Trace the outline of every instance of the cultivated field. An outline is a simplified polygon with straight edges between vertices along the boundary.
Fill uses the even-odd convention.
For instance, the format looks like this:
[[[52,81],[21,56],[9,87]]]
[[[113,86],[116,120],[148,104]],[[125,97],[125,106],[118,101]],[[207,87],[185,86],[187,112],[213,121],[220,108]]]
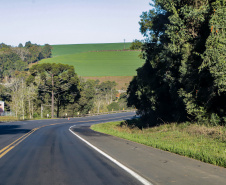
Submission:
[[[127,49],[130,47],[131,43],[123,43],[104,43],[102,44],[80,44],[62,45],[52,45],[53,49],[52,53],[53,55],[53,57],[64,55],[79,53],[93,51],[111,50],[123,50],[125,46],[126,49]]]
[[[131,43],[114,43],[108,44],[87,44],[65,45],[53,45],[53,57],[51,58],[42,60],[40,63],[52,63],[50,62],[59,63],[73,65],[77,74],[82,77],[88,79],[99,79],[100,82],[109,80],[112,81],[116,81],[117,85],[117,89],[126,89],[133,76],[136,75],[136,69],[142,66],[145,61],[139,58],[140,51],[134,51],[124,50],[124,46],[127,50],[130,47]]]
[[[137,68],[142,66],[143,62],[138,56],[140,52],[138,51],[104,51],[102,52],[93,52],[79,53],[68,55],[64,55],[48,59],[43,60],[40,62],[46,62],[50,63],[52,62],[66,64],[73,65],[77,74],[80,76],[91,76],[89,77],[98,76],[133,76],[136,74],[136,70]]]

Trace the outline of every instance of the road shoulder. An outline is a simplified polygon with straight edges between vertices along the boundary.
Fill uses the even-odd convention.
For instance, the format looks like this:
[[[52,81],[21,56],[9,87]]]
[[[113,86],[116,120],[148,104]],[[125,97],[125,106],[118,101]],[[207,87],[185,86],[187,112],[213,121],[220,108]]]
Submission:
[[[139,174],[154,184],[173,184],[175,185],[186,184],[184,185],[193,184],[217,185],[226,183],[226,169],[224,168],[208,164],[192,159],[174,154],[150,147],[112,136],[96,132],[90,129],[89,126],[78,126],[71,129],[73,131],[81,137],[89,142],[101,150],[117,160],[126,166]]]

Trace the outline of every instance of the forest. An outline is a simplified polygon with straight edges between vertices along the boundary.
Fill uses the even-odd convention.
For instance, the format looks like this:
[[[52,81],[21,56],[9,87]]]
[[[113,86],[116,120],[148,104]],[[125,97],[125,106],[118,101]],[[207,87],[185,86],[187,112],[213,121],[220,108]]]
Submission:
[[[52,54],[51,51],[51,47],[48,43],[43,46],[37,45],[38,44],[33,44],[29,41],[27,42],[26,42],[24,47],[21,43],[17,47],[13,47],[9,45],[7,45],[3,43],[0,44],[0,75],[1,81],[7,82],[7,80],[15,75],[20,71],[23,71],[28,70],[30,64],[35,63],[45,58],[50,58]]]
[[[152,5],[153,9],[147,12],[142,13],[140,21],[140,32],[144,35],[146,39],[142,47],[142,56],[146,61],[142,68],[137,69],[137,74],[133,79],[127,91],[128,95],[128,105],[134,106],[138,109],[138,113],[142,118],[142,125],[139,127],[157,125],[161,123],[180,122],[188,121],[200,124],[213,125],[226,125],[226,37],[225,33],[226,29],[226,0],[213,0],[209,1],[203,0],[186,1],[176,0],[154,0]]]

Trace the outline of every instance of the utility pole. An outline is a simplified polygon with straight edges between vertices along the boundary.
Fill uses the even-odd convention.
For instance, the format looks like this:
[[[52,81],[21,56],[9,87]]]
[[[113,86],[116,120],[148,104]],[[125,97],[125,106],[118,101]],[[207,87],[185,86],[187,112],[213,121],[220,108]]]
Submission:
[[[125,49],[125,38],[124,40],[124,51]]]
[[[52,118],[54,118],[54,94],[53,89],[54,85],[53,78],[53,73],[52,76],[52,112],[51,110],[52,114],[51,112],[52,116],[51,114]]]
[[[41,103],[41,118],[43,118],[43,105]]]

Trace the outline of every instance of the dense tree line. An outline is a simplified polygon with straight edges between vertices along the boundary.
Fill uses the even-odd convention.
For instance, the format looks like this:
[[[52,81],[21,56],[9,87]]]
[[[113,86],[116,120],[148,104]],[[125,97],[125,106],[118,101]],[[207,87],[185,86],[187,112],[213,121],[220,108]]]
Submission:
[[[97,113],[106,112],[109,110],[108,106],[113,110],[126,108],[126,97],[116,99],[116,83],[110,81],[102,82],[91,80],[85,80],[78,77],[74,70],[73,66],[52,63],[36,64],[39,60],[46,58],[50,58],[52,54],[52,47],[47,44],[43,46],[32,44],[30,41],[25,43],[25,45],[19,44],[18,47],[14,47],[4,44],[0,44],[0,76],[1,80],[0,89],[0,100],[5,101],[5,110],[13,112],[18,117],[23,118],[46,117],[47,114],[53,117],[57,117],[72,116],[82,115],[90,113]],[[110,104],[114,103],[113,106]]]
[[[117,92],[116,90],[116,82],[107,81],[100,83],[99,81],[89,80],[85,80],[78,77],[73,66],[63,64],[49,63],[45,63],[41,64],[35,64],[28,71],[15,73],[15,76],[10,78],[10,83],[0,85],[0,100],[5,101],[7,111],[11,111],[18,117],[22,119],[26,118],[31,119],[35,117],[53,117],[78,116],[91,113],[98,113],[127,108],[126,103],[126,96],[121,96],[118,100],[116,97]]]
[[[112,81],[105,81],[101,83],[97,79],[96,81],[92,80],[85,80],[81,78],[80,81],[80,96],[76,104],[75,105],[78,109],[74,112],[79,112],[82,114],[95,113],[99,113],[106,112],[114,110],[122,110],[127,108],[126,101],[126,96],[121,96],[121,97],[117,99],[116,96],[118,93],[116,90],[116,82]]]
[[[32,63],[34,63],[42,59],[46,58],[50,58],[52,54],[52,47],[48,44],[43,45],[45,46],[36,45],[38,44],[32,44],[30,41],[25,43],[25,47],[21,44],[20,43],[18,47],[14,47],[4,44],[5,43],[0,44],[0,79],[2,80],[5,78],[6,81],[10,78],[15,75],[15,72],[19,71],[23,71],[28,69],[28,65]]]
[[[226,0],[213,0],[209,1],[203,0],[186,1],[182,0],[154,0],[153,9],[148,12],[142,12],[140,23],[140,32],[147,38],[143,46],[142,56],[146,61],[143,67],[137,69],[137,74],[132,81],[128,89],[128,105],[133,105],[138,108],[138,112],[144,119],[144,125],[155,125],[164,122],[169,122],[174,121],[178,122],[188,120],[215,125],[226,125],[226,33]]]

